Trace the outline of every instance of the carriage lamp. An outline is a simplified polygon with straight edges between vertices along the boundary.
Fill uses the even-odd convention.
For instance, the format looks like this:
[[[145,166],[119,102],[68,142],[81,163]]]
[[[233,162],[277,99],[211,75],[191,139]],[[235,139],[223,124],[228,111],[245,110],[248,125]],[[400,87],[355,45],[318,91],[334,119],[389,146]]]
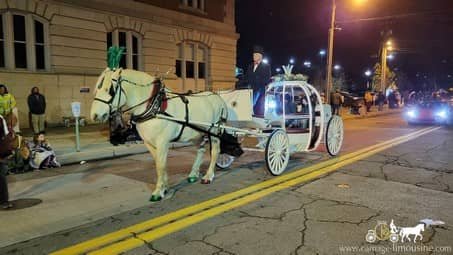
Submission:
[[[266,109],[267,109],[271,110],[276,108],[276,104],[275,100],[274,100],[270,98],[267,100]]]

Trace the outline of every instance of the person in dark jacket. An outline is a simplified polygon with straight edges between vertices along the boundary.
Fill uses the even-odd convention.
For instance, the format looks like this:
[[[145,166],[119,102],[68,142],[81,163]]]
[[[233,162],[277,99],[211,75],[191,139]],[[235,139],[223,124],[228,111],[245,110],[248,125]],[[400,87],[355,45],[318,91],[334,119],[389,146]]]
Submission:
[[[12,205],[9,201],[8,185],[7,180],[8,168],[7,163],[7,159],[12,153],[13,149],[13,142],[11,139],[12,129],[9,128],[7,123],[4,117],[0,114],[0,205],[2,209],[8,209],[12,207]]]
[[[263,62],[263,47],[255,46],[253,50],[253,62],[248,68],[246,74],[246,78],[248,83],[253,90],[253,95],[254,113],[260,115],[264,114],[264,98],[266,85],[270,82],[271,74],[270,66]]]
[[[340,115],[340,109],[342,102],[342,96],[339,90],[337,89],[331,96],[331,103],[332,111],[332,115]]]
[[[35,135],[44,132],[45,126],[45,117],[46,103],[45,98],[41,93],[40,95],[38,87],[33,87],[31,91],[31,93],[28,97],[28,102],[29,110],[31,114],[32,118],[32,124]]]

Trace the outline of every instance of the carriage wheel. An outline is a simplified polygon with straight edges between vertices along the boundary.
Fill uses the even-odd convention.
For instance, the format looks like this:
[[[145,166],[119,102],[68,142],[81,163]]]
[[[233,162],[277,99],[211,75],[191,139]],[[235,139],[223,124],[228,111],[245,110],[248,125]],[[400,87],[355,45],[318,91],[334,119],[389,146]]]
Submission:
[[[330,119],[327,125],[325,140],[326,147],[328,152],[331,156],[337,156],[340,151],[342,145],[344,134],[343,126],[343,122],[340,116],[336,115],[335,115],[330,118]]]
[[[289,160],[290,153],[289,146],[289,139],[286,133],[282,129],[277,129],[272,132],[268,139],[265,150],[265,156],[266,166],[269,171],[274,175],[280,175],[286,168],[288,164]]]
[[[225,153],[221,153],[223,154],[219,154],[218,158],[216,162],[216,166],[221,169],[226,169],[230,167],[234,161],[235,157],[232,156]]]

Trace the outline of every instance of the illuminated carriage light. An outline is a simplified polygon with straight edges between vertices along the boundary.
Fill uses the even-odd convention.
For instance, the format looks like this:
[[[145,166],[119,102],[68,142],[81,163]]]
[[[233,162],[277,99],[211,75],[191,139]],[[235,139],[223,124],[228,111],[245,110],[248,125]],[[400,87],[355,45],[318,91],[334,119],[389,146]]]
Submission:
[[[267,106],[268,109],[275,109],[276,107],[276,102],[273,100],[269,99],[266,106]]]

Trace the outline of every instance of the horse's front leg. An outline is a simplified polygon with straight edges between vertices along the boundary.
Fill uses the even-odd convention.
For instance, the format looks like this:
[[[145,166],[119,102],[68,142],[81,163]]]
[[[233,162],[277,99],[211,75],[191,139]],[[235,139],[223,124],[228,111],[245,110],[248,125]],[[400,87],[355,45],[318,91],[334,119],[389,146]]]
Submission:
[[[200,174],[199,173],[200,167],[203,161],[203,157],[205,153],[206,149],[205,147],[206,143],[203,139],[197,151],[197,155],[196,158],[192,167],[192,169],[188,177],[188,181],[189,183],[193,183],[197,181],[199,177]]]
[[[213,181],[215,174],[216,163],[220,152],[220,142],[219,138],[215,137],[211,137],[211,158],[209,167],[205,175],[202,179],[202,183],[205,184],[209,184]]]
[[[169,147],[168,142],[163,144],[159,144],[156,148],[151,145],[147,144],[146,145],[151,153],[155,162],[156,166],[157,177],[156,186],[149,201],[153,202],[160,201],[165,195],[167,191],[168,187],[168,178],[166,166],[167,164],[167,159]]]

